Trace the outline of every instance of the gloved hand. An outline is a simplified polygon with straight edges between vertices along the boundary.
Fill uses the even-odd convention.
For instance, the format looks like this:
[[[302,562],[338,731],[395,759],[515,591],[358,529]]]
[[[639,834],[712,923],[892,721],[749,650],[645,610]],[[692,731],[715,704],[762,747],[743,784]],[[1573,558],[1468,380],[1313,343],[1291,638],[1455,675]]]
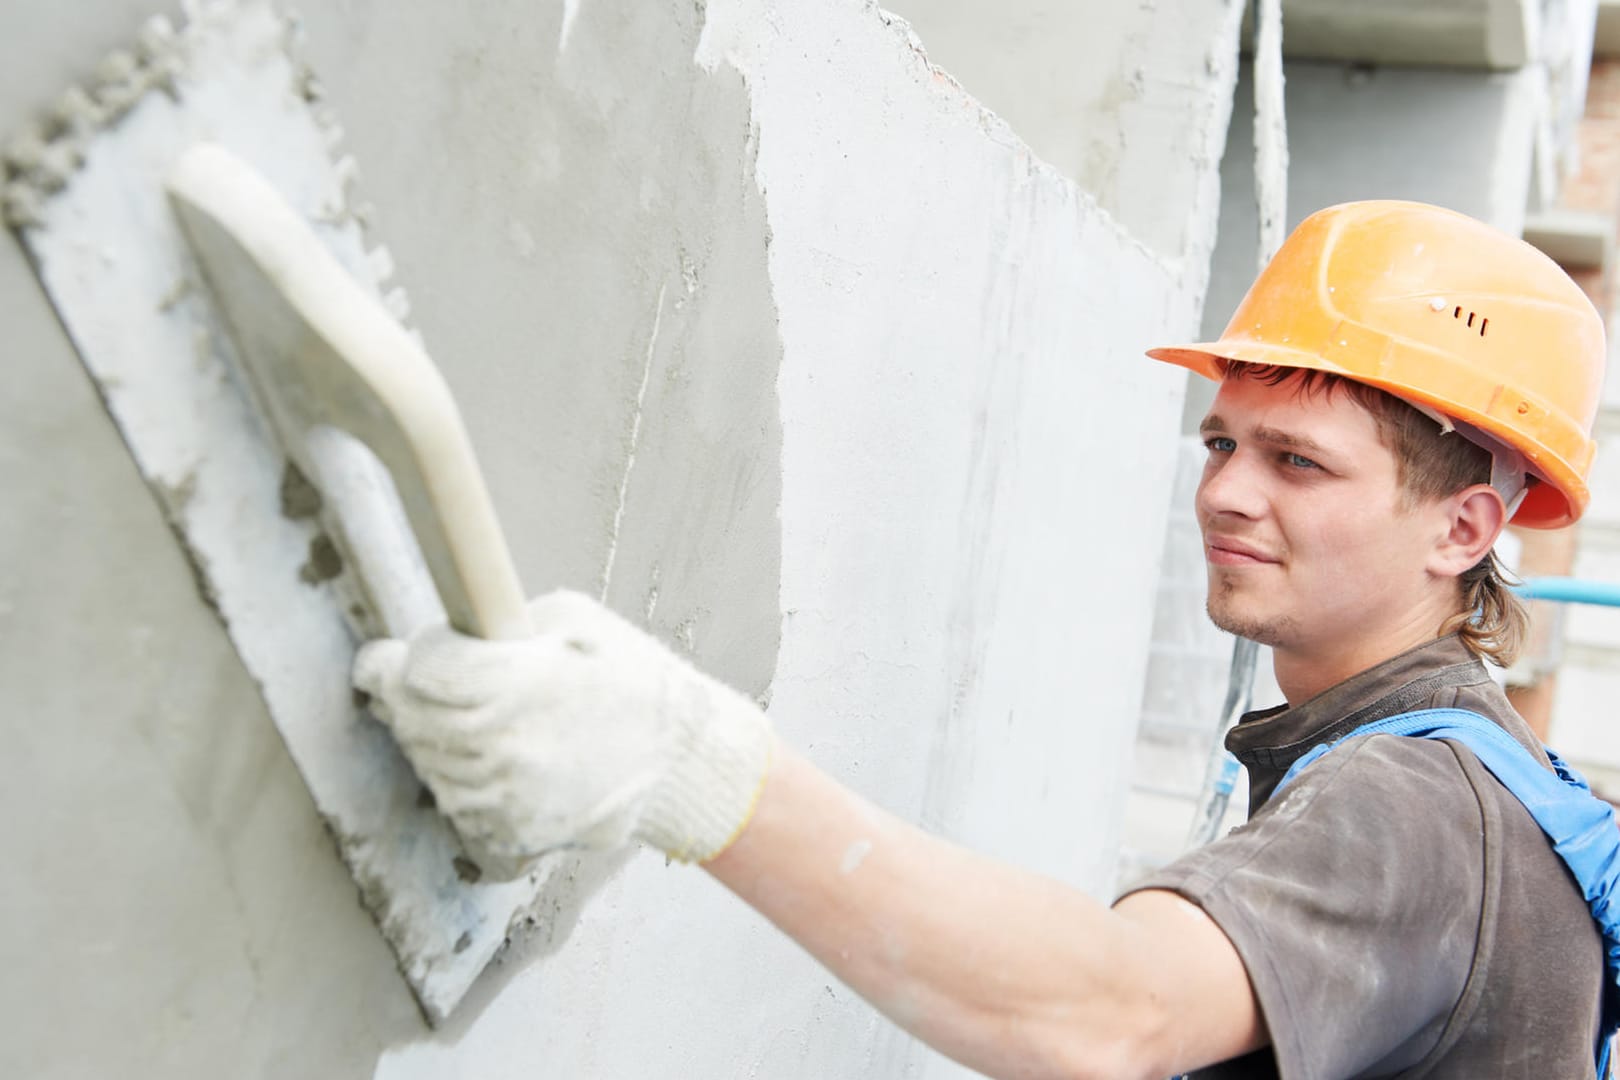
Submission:
[[[644,632],[582,594],[555,591],[530,603],[533,638],[485,642],[439,626],[409,640],[378,640],[362,646],[354,666],[354,683],[372,697],[372,712],[390,728],[410,762],[485,873],[500,880],[518,876],[539,854],[558,847],[612,848],[638,838],[682,861],[707,861],[728,846],[750,819],[768,768],[773,738],[767,719],[752,701],[692,667]]]

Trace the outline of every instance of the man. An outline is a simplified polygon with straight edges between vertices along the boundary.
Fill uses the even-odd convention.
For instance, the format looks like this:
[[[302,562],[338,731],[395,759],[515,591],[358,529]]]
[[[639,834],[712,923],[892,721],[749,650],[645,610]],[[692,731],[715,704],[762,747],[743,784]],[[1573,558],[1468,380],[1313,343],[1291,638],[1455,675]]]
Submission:
[[[892,1019],[956,1059],[993,1076],[1158,1077],[1213,1065],[1211,1076],[1592,1076],[1603,972],[1601,939],[1577,885],[1522,804],[1456,742],[1376,735],[1353,740],[1301,773],[1269,803],[1283,772],[1308,750],[1369,721],[1417,709],[1460,706],[1485,715],[1547,763],[1479,660],[1510,655],[1522,617],[1498,575],[1491,548],[1510,515],[1531,526],[1572,522],[1583,510],[1603,355],[1602,324],[1581,291],[1539,253],[1462,216],[1412,203],[1362,203],[1329,209],[1303,223],[1256,283],[1219,343],[1152,353],[1221,380],[1203,428],[1210,454],[1196,502],[1209,566],[1209,613],[1219,625],[1269,644],[1288,706],[1246,718],[1228,741],[1251,771],[1251,823],[1158,872],[1110,909],[1075,891],[956,849],[872,807],[776,741],[759,709],[588,599],[564,592],[533,604],[533,640],[477,643],[444,630],[364,649],[355,675],[477,857],[509,870],[556,846],[609,847],[638,839],[703,868],[778,925]]]

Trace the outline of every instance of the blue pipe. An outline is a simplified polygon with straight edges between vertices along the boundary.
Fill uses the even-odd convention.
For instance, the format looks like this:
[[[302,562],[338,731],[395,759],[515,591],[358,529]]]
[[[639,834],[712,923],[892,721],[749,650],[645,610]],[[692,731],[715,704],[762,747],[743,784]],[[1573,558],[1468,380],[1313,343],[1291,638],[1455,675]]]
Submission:
[[[1567,577],[1548,576],[1528,579],[1520,585],[1513,587],[1513,591],[1524,600],[1538,599],[1570,603],[1580,603],[1616,607],[1620,607],[1620,584]]]

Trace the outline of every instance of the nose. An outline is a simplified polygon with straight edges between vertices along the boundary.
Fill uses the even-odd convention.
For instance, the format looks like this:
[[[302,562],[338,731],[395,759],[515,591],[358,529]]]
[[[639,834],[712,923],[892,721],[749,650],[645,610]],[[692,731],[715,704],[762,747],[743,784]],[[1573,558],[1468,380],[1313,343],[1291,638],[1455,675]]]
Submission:
[[[1224,454],[1212,453],[1205,464],[1195,497],[1195,514],[1202,524],[1226,515],[1254,520],[1264,513],[1265,500],[1262,479],[1251,456],[1240,450]]]

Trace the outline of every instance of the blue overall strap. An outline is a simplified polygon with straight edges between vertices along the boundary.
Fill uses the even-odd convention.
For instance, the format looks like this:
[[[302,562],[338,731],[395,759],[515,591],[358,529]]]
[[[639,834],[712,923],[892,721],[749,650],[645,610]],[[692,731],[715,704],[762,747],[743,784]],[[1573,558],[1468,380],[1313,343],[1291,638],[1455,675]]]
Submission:
[[[1612,806],[1592,795],[1584,779],[1548,748],[1551,772],[1500,726],[1472,711],[1457,709],[1430,709],[1402,714],[1364,725],[1328,744],[1319,744],[1293,764],[1273,793],[1273,799],[1306,767],[1348,739],[1364,735],[1385,734],[1455,740],[1462,743],[1525,806],[1575,877],[1604,938],[1606,974],[1598,1058],[1598,1077],[1606,1077],[1611,1040],[1620,1025],[1620,830]]]

